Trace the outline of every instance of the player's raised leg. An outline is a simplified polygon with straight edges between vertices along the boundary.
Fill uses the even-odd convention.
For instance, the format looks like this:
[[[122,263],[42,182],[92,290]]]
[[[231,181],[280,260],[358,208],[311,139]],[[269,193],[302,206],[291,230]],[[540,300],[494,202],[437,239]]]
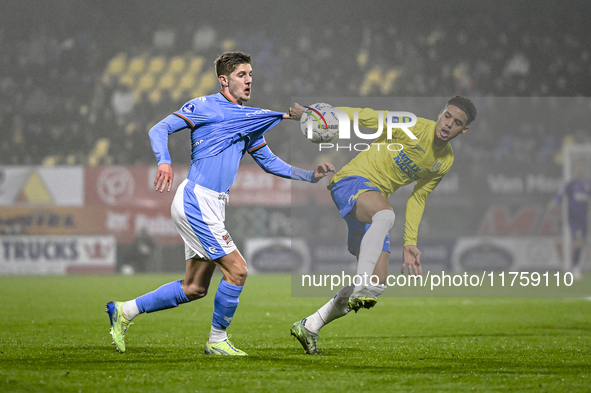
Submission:
[[[247,269],[246,262],[237,249],[232,252],[217,260],[216,262],[218,266],[222,271],[223,277],[219,285],[215,296],[211,330],[209,339],[205,346],[205,354],[212,355],[223,355],[244,356],[248,354],[238,349],[228,340],[227,329],[231,323],[239,303],[239,297],[242,291],[247,275]]]
[[[164,285],[155,290],[130,301],[123,302],[113,301],[108,303],[106,311],[109,315],[111,324],[111,336],[118,352],[125,352],[125,335],[133,319],[140,314],[158,311],[176,307],[181,304],[204,297],[207,292],[215,266],[213,262],[197,258],[187,260],[184,280],[174,281]]]
[[[349,308],[356,312],[361,308],[372,308],[377,302],[377,298],[372,292],[370,287],[374,286],[370,281],[377,263],[382,253],[389,250],[384,250],[384,241],[394,223],[395,215],[393,210],[387,200],[380,192],[374,191],[368,191],[361,194],[350,213],[355,220],[362,223],[370,224],[368,228],[363,235],[359,249],[357,271],[357,275],[364,280],[356,285],[349,299]]]

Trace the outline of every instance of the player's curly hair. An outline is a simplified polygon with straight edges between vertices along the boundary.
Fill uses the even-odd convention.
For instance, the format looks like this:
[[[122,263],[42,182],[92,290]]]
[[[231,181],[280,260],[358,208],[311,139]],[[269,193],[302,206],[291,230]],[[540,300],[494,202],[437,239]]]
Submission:
[[[244,64],[251,64],[251,55],[241,52],[226,52],[218,57],[214,62],[217,76],[224,75],[229,76],[239,65]]]
[[[472,101],[466,97],[458,96],[454,96],[447,101],[447,105],[453,105],[457,107],[463,111],[467,116],[467,122],[466,126],[470,124],[471,122],[475,120],[477,114],[477,110]]]

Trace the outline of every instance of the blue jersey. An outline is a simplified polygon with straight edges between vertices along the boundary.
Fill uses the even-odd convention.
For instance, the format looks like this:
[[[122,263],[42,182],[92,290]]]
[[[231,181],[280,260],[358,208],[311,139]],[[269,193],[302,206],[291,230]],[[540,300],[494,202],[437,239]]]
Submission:
[[[186,128],[191,129],[191,164],[188,179],[204,187],[219,192],[228,192],[236,177],[240,161],[247,152],[251,153],[256,162],[266,171],[282,177],[308,181],[312,181],[312,171],[304,171],[286,164],[273,154],[267,146],[263,134],[281,121],[284,113],[239,105],[229,100],[221,93],[196,98],[187,102],[183,107],[154,126],[149,133],[153,150],[159,165],[164,163],[172,164],[168,148],[168,135]]]
[[[579,222],[587,224],[588,216],[589,201],[591,198],[591,182],[587,180],[571,180],[564,185],[560,192],[556,197],[556,202],[560,202],[563,195],[567,196],[568,216],[569,221]]]

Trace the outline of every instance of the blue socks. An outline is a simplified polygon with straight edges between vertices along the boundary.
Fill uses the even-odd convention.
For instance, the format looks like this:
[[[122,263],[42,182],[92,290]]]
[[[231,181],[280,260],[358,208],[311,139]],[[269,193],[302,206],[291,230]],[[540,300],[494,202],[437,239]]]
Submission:
[[[228,283],[223,279],[222,279],[215,296],[214,303],[214,309],[212,321],[212,326],[216,328],[225,330],[230,324],[239,303],[239,296],[243,288],[242,286],[236,286]]]
[[[190,301],[186,296],[181,286],[182,279],[164,285],[153,291],[137,298],[135,300],[140,313],[148,312],[148,313],[175,307],[179,305]]]
[[[178,280],[164,285],[153,291],[134,299],[140,313],[148,313],[176,307],[181,304],[191,301],[186,296],[181,285],[182,280]],[[218,329],[225,330],[230,324],[239,303],[239,295],[241,294],[243,287],[230,284],[222,279],[217,290],[214,301],[214,309],[212,321],[212,326]]]

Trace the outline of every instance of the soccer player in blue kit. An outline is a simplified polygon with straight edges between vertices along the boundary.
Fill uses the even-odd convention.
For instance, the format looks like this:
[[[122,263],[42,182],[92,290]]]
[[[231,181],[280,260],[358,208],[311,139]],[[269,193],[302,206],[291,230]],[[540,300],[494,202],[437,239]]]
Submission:
[[[552,202],[551,206],[555,206],[561,203],[563,197],[566,197],[568,222],[572,243],[571,269],[574,279],[581,279],[581,260],[586,247],[588,229],[589,211],[589,205],[591,198],[591,182],[584,177],[584,162],[578,162],[574,167],[574,174],[573,178],[562,186]]]
[[[168,283],[153,291],[126,302],[110,301],[106,310],[110,319],[113,342],[120,353],[125,351],[125,336],[131,322],[137,315],[171,308],[206,296],[216,265],[224,275],[215,294],[211,331],[205,347],[205,355],[247,355],[229,341],[226,331],[234,316],[247,275],[247,265],[224,225],[226,204],[229,198],[229,190],[237,175],[240,161],[247,151],[259,166],[269,173],[282,177],[315,183],[336,169],[329,163],[321,163],[311,172],[289,165],[274,155],[266,144],[263,134],[284,119],[292,118],[288,114],[244,106],[251,96],[252,72],[250,55],[239,52],[227,52],[216,59],[215,66],[221,89],[219,93],[190,100],[184,106],[155,125],[149,132],[153,150],[158,162],[158,170],[154,184],[157,191],[172,190],[173,172],[167,144],[169,135],[186,128],[190,128],[192,148],[190,170],[187,178],[178,187],[171,208],[171,216],[185,244],[186,269],[184,279]]]

